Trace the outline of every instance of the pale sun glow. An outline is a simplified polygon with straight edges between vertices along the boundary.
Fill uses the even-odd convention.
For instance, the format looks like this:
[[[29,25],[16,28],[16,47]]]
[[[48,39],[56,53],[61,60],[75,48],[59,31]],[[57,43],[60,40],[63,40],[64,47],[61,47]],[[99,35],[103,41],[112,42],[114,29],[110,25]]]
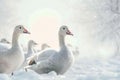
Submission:
[[[43,9],[45,10],[41,10],[36,12],[32,14],[31,15],[30,19],[29,20],[31,35],[31,39],[33,39],[40,44],[45,43],[46,43],[52,46],[53,47],[58,47],[58,30],[61,23],[61,19],[60,14],[59,14],[53,10],[51,9]]]

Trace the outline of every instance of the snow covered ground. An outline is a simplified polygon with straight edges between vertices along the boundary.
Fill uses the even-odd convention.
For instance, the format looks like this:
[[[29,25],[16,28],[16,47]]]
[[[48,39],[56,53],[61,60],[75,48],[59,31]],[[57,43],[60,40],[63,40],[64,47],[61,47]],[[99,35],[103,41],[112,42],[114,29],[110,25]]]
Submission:
[[[71,68],[72,69],[67,70],[69,71],[67,72],[63,75],[61,75],[57,76],[55,72],[51,72],[48,74],[42,74],[40,75],[34,72],[35,71],[28,70],[28,72],[26,72],[22,69],[18,71],[15,72],[14,76],[9,76],[5,74],[1,74],[0,76],[0,80],[120,80],[120,64],[119,62],[120,58],[118,59],[119,58],[115,59],[115,58],[107,61],[93,60],[89,59],[83,60],[81,59],[77,61],[76,62]]]

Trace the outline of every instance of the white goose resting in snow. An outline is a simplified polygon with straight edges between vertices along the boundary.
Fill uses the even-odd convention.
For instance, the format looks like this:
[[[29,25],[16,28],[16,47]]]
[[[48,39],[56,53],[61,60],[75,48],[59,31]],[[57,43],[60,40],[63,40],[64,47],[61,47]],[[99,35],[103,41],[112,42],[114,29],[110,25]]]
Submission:
[[[46,53],[50,54],[48,53],[53,53],[53,55],[47,59],[46,60],[38,61],[37,64],[27,66],[26,68],[25,66],[25,70],[29,69],[33,70],[38,73],[41,74],[45,73],[49,73],[51,71],[55,71],[59,76],[59,74],[63,74],[69,69],[72,64],[74,60],[73,54],[67,47],[65,43],[65,36],[68,35],[74,35],[68,30],[67,26],[61,26],[59,30],[59,40],[60,50],[58,52],[54,50],[46,50],[42,51],[41,55],[42,53]],[[29,64],[31,64],[35,61],[33,59],[32,59]]]
[[[0,73],[5,73],[9,74],[16,70],[17,69],[23,64],[24,58],[24,53],[22,51],[20,46],[19,45],[18,41],[20,34],[25,33],[29,34],[29,32],[21,25],[19,25],[15,27],[12,38],[12,47],[9,49],[5,51],[0,51]]]

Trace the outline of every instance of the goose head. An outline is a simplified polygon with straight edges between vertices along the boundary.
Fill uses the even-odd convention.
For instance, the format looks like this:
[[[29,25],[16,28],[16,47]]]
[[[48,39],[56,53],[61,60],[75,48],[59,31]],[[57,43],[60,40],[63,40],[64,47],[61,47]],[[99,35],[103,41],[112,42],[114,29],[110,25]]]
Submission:
[[[18,38],[21,34],[25,33],[23,34],[29,34],[31,33],[27,31],[23,26],[24,25],[17,25],[14,30],[12,40],[12,45],[14,46],[18,45]]]
[[[35,41],[31,40],[30,40],[28,44],[31,46],[36,46],[37,44]]]
[[[64,25],[60,27],[59,31],[59,35],[64,36],[68,35],[72,35],[73,37],[73,35],[70,31],[66,25]]]
[[[27,31],[23,26],[24,25],[17,25],[14,30],[15,33],[19,34],[26,33],[24,34],[29,34],[31,33]]]
[[[2,38],[0,42],[10,44],[9,40],[8,42],[4,37],[3,40]]]
[[[45,43],[41,45],[41,50],[43,50],[47,48],[50,48],[50,46]]]

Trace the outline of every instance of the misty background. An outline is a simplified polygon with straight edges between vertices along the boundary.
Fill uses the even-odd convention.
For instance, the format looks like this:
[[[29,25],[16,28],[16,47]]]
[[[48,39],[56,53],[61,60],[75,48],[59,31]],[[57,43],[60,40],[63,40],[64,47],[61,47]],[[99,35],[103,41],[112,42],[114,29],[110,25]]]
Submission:
[[[12,34],[13,30],[16,25],[21,24],[25,25],[28,30],[32,31],[33,36],[35,36],[39,37],[37,33],[37,32],[46,29],[44,27],[51,29],[58,29],[58,27],[64,24],[68,25],[74,34],[74,37],[70,38],[71,39],[67,42],[70,43],[75,46],[79,46],[80,56],[81,57],[100,58],[108,58],[114,56],[119,56],[120,48],[120,1],[118,0],[0,0],[0,39],[3,38],[7,38],[10,42],[12,38]],[[47,9],[46,14],[47,10],[49,15],[50,12],[50,16],[54,17],[55,14],[55,20],[59,20],[58,21],[55,25],[53,23],[53,26],[49,26],[49,23],[45,23],[48,24],[47,26],[43,24],[44,26],[36,26],[32,24],[32,20],[31,16],[35,14],[39,15],[39,11],[43,11],[46,10]],[[37,41],[42,41],[39,43],[43,43],[49,41],[44,35],[51,33],[49,32],[41,35],[39,39],[34,39]],[[36,32],[31,29],[36,28],[39,27],[40,30]],[[26,39],[26,36],[22,38],[21,42],[24,42],[25,39],[26,43],[27,43]],[[54,40],[57,40],[55,36],[51,38],[52,39],[54,44]],[[58,34],[55,32],[53,32],[53,34]],[[27,36],[28,40],[30,36]],[[52,10],[52,12],[49,11],[50,10]]]
[[[28,42],[29,39],[32,39],[41,45],[42,43],[46,43],[55,49],[58,49],[58,30],[61,25],[68,25],[69,28],[74,35],[73,37],[69,36],[66,39],[67,44],[70,44],[74,46],[72,48],[78,47],[79,49],[79,57],[75,57],[75,61],[74,63],[68,71],[63,75],[55,75],[54,73],[44,74],[38,74],[33,71],[31,71],[25,72],[25,71],[21,69],[16,71],[13,77],[9,77],[8,75],[4,74],[0,74],[0,80],[33,80],[120,80],[120,0],[0,0],[0,39],[2,38],[6,38],[7,40],[11,42],[13,30],[15,26],[21,24],[25,26],[31,33],[31,35],[21,35],[20,39],[20,43],[25,46]],[[40,49],[40,46],[38,46],[38,49]]]

